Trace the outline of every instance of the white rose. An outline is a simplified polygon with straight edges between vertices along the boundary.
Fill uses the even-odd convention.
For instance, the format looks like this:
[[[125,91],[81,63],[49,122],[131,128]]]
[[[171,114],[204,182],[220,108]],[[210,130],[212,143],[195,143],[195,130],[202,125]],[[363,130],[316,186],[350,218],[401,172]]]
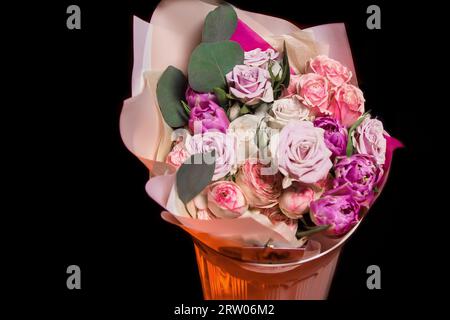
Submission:
[[[259,116],[248,114],[240,117],[232,121],[228,129],[228,134],[232,134],[235,136],[237,149],[236,151],[237,163],[240,164],[250,157],[254,157],[258,153],[258,148],[255,137],[257,132],[258,126],[263,117]]]
[[[286,98],[274,101],[272,108],[270,112],[269,126],[273,128],[281,129],[291,120],[310,120],[310,110],[306,107],[296,98],[292,97],[293,98]]]

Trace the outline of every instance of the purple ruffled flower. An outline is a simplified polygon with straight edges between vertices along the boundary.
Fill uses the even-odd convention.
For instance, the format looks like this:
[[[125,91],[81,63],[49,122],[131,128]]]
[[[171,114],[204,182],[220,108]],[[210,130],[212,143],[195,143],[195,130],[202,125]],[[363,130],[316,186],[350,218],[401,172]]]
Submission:
[[[376,157],[369,155],[355,154],[350,157],[337,157],[335,165],[335,178],[333,182],[333,187],[339,190],[339,193],[345,193],[350,195],[361,204],[368,205],[374,194],[374,190],[383,175],[383,171],[379,165],[377,165]]]
[[[211,93],[199,93],[195,91],[190,87],[188,85],[188,87],[185,94],[186,99],[188,104],[191,109],[200,105],[204,107],[208,105],[210,101],[214,101],[212,102],[218,103],[215,95]]]
[[[317,200],[310,203],[310,215],[313,222],[317,225],[330,225],[330,228],[326,230],[329,235],[340,236],[348,232],[353,226],[357,224],[360,207],[357,201],[355,201],[351,195],[327,195]]]
[[[222,108],[217,104],[217,100],[214,94],[208,93],[201,93],[195,92],[192,88],[188,87],[186,91],[186,99],[191,110],[189,122],[189,127],[192,133],[196,134],[203,133],[213,130],[225,133],[230,123],[228,118],[223,108]]]
[[[329,117],[317,117],[314,122],[314,126],[320,128],[325,129],[324,138],[326,145],[333,155],[331,156],[334,158],[338,156],[342,156],[346,155],[346,148],[348,140],[348,134],[346,128],[339,124],[337,120],[333,118]]]

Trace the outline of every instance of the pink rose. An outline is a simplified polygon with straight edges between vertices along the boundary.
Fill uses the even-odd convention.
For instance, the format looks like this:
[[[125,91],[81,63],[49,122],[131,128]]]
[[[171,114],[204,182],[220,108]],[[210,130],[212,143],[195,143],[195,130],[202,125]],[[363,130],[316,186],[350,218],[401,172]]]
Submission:
[[[262,164],[255,159],[250,159],[245,161],[245,162],[236,175],[236,182],[240,187],[244,193],[251,207],[256,207],[260,208],[271,207],[278,203],[278,199],[281,193],[282,185],[282,175],[278,172],[271,175],[264,174],[262,171],[263,168],[268,168],[268,166]]]
[[[332,113],[333,117],[339,121],[343,126],[350,127],[364,112],[364,106],[365,100],[362,91],[358,88],[352,85],[348,84],[343,84],[341,87],[337,88],[335,93],[330,103],[329,111]]]
[[[221,218],[238,218],[248,209],[248,205],[245,197],[238,185],[236,183],[229,181],[221,181],[214,183],[207,187],[207,194],[208,208],[216,217]]]
[[[278,58],[280,54],[276,51],[270,48],[263,52],[260,48],[256,48],[256,49],[249,51],[245,52],[244,64],[251,67],[259,67],[264,69],[268,69],[268,65],[270,60],[274,60]]]
[[[227,82],[230,87],[231,94],[244,103],[248,105],[254,105],[262,102],[266,102],[268,103],[273,101],[273,91],[270,79],[270,75],[268,71],[264,69],[256,67],[251,67],[244,65],[236,65],[233,70],[226,75]]]
[[[166,163],[167,163],[175,167],[175,168],[179,168],[187,159],[190,155],[188,151],[186,149],[183,142],[178,142],[169,153],[166,158]]]
[[[323,55],[320,55],[310,60],[308,66],[310,71],[323,76],[326,77],[330,84],[334,87],[338,87],[345,83],[349,82],[352,76],[352,72],[347,68],[337,61],[328,57]]]
[[[282,212],[288,217],[292,219],[297,219],[301,217],[304,213],[308,211],[310,203],[314,198],[315,193],[311,188],[298,184],[294,184],[283,192],[279,200],[279,206]]]
[[[384,135],[384,130],[382,122],[376,119],[366,118],[356,129],[353,133],[354,137],[353,141],[356,149],[359,154],[365,154],[374,156],[377,162],[377,163],[381,165],[385,163],[386,145],[386,139]]]
[[[279,171],[285,176],[282,187],[287,188],[294,180],[304,184],[312,184],[327,177],[328,173],[332,166],[330,158],[332,153],[326,146],[324,139],[324,130],[320,128],[316,128],[311,122],[305,121],[291,120],[281,131],[278,137],[272,137],[270,144],[271,154],[275,156]]]
[[[214,131],[210,131],[203,134],[197,134],[187,139],[186,148],[191,155],[201,153],[208,153],[215,149],[215,169],[213,179],[215,181],[224,177],[229,173],[234,173],[236,164],[235,147],[235,141],[234,136]]]
[[[329,101],[330,93],[330,88],[328,80],[324,76],[317,74],[313,73],[309,73],[300,76],[297,81],[294,96],[297,97],[302,104],[311,109],[315,108],[315,112],[328,114]],[[288,93],[293,90],[288,88]]]

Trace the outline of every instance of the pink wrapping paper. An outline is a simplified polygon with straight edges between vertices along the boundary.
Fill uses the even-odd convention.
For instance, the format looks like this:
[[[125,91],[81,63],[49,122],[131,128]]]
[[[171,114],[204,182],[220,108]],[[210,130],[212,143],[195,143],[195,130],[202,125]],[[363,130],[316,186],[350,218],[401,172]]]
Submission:
[[[164,134],[162,119],[155,97],[155,86],[147,82],[145,76],[146,71],[161,72],[169,65],[173,65],[186,73],[188,60],[191,52],[199,42],[204,19],[209,11],[213,10],[215,6],[209,3],[195,0],[162,0],[154,12],[149,24],[134,17],[134,63],[132,79],[132,87],[133,97],[125,102],[120,121],[121,134],[127,148],[141,160],[149,169],[152,175],[145,188],[150,197],[167,210],[169,194],[175,182],[175,176],[171,170],[153,170],[154,163],[159,163],[156,155],[160,146],[169,143],[165,141],[159,141]],[[195,237],[201,239],[213,248],[225,243],[236,245],[245,245],[248,239],[236,237],[237,234],[247,234],[262,242],[270,239],[289,248],[291,245],[283,236],[251,218],[228,220],[203,221],[163,211],[162,217],[167,221],[180,226]],[[289,34],[302,31],[292,24],[281,19],[236,9],[239,19],[238,28],[231,39],[241,44],[245,51],[257,48],[267,49],[272,46],[264,38],[270,39],[276,35]],[[354,66],[344,24],[327,24],[303,30],[311,33],[316,41],[327,47],[329,56],[343,63],[355,74]],[[344,242],[356,230],[357,226],[341,239],[329,239],[319,235],[313,238],[322,244],[322,255]],[[394,150],[402,145],[395,138],[388,137],[385,174],[381,188],[385,184]]]

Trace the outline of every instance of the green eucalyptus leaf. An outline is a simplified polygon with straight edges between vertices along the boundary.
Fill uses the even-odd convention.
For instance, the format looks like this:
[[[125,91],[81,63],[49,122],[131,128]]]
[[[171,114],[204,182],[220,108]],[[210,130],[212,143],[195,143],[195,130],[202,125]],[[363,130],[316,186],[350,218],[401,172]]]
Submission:
[[[201,192],[212,180],[215,170],[215,149],[211,152],[206,154],[196,154],[191,156],[186,162],[181,165],[176,174],[176,184],[178,196],[185,205]],[[210,159],[214,159],[213,163],[207,163],[204,159]]]
[[[281,80],[281,82],[284,87],[288,87],[290,82],[290,65],[288,55],[287,46],[286,48],[286,44],[284,41],[284,45],[283,63],[282,61],[283,67],[283,74]]]
[[[156,91],[158,103],[162,114],[166,123],[173,128],[183,127],[188,121],[189,117],[181,101],[185,98],[185,93],[187,86],[187,80],[183,73],[178,69],[170,65],[161,76],[158,82]]]
[[[189,84],[195,91],[202,92],[211,92],[216,88],[220,88],[224,89],[226,86],[226,74],[232,70],[236,65],[243,64],[244,58],[244,53],[241,47],[238,43],[231,41],[219,41],[221,42],[207,43],[203,43],[196,47],[191,55],[188,67],[188,72]]]
[[[346,149],[346,153],[347,157],[351,157],[353,153],[353,139],[352,135],[354,131],[364,120],[369,114],[370,116],[369,111],[365,113],[350,127],[350,128],[348,132],[348,140]]]
[[[330,228],[330,225],[320,225],[322,226],[308,227],[308,229],[304,231],[297,231],[296,235],[297,239],[300,239],[306,236],[310,236],[316,233],[321,232]]]
[[[214,88],[213,90],[218,101],[220,106],[225,109],[227,109],[229,100],[227,96],[227,95],[226,91],[221,88]]]
[[[202,36],[202,42],[214,42],[226,40],[229,40],[235,31],[237,27],[238,19],[237,15],[234,9],[231,5],[226,4],[219,6],[208,14],[205,20]]]

